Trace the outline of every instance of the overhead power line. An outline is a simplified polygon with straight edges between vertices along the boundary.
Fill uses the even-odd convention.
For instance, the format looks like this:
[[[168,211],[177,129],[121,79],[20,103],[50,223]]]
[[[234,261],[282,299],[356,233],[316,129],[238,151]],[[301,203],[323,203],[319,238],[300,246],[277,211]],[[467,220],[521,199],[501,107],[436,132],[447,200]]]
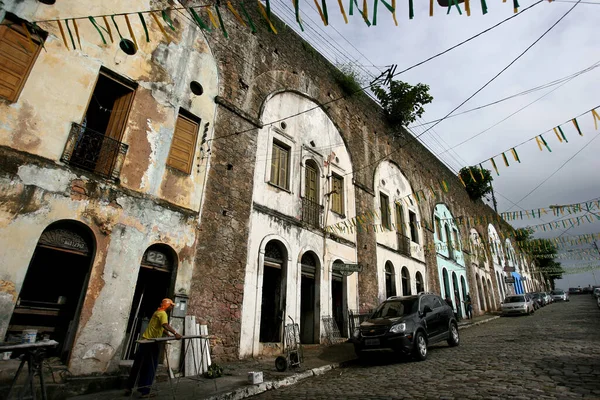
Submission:
[[[591,71],[596,68],[600,67],[600,61],[589,67],[567,76],[535,87],[500,99],[487,104],[457,113],[450,116],[448,118],[453,118],[468,113],[489,107],[514,98],[530,94],[562,83],[567,82],[580,75]],[[429,121],[416,125],[412,125],[411,128],[413,128],[433,124],[441,119],[437,119],[435,120]]]
[[[401,74],[426,63],[447,53],[452,50],[457,48],[479,37],[518,16],[538,5],[545,0],[540,0],[519,12],[476,34],[460,42],[453,46],[405,69],[394,74],[392,77],[395,77]],[[371,84],[353,92],[325,102],[319,105],[297,113],[263,124],[266,126],[274,124],[301,115],[319,108],[322,108],[332,103],[339,101],[352,95],[366,90],[371,88]],[[250,128],[248,129],[234,132],[228,135],[222,136],[218,138],[224,138],[252,131],[257,128]]]

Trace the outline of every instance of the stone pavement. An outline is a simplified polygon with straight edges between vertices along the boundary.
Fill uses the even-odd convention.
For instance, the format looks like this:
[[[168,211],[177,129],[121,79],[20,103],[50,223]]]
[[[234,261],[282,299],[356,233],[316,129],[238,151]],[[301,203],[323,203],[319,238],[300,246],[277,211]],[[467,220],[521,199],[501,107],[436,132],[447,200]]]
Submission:
[[[539,310],[531,316],[499,318],[473,329],[461,329],[461,346],[450,348],[444,343],[432,346],[427,361],[418,362],[382,357],[341,370],[336,370],[286,388],[264,392],[256,399],[503,399],[570,399],[579,398],[600,399],[600,311],[590,296],[576,294],[568,303],[554,303]]]
[[[321,375],[328,371],[352,365],[356,360],[352,343],[341,343],[330,346],[304,346],[304,361],[300,368],[290,369],[285,372],[277,372],[274,366],[274,357],[267,357],[260,359],[242,360],[224,364],[224,376],[217,379],[200,378],[193,380],[186,378],[173,381],[172,387],[165,376],[160,377],[156,385],[156,399],[239,399],[255,395],[270,390],[277,389],[292,385],[307,378]],[[71,398],[81,400],[105,400],[114,399],[119,397],[123,398],[123,390],[110,390]],[[458,328],[462,329],[492,320],[499,317],[484,315],[473,319],[461,321]],[[263,371],[264,383],[256,385],[247,384],[247,375],[248,371]]]

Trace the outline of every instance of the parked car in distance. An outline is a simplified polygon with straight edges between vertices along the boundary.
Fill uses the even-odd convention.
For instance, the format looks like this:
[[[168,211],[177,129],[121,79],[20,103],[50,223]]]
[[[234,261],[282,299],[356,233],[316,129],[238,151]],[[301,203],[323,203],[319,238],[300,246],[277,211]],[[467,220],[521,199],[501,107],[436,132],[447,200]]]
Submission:
[[[417,360],[421,361],[427,358],[428,346],[438,342],[446,340],[450,346],[459,346],[459,336],[458,325],[452,308],[438,295],[431,293],[419,293],[418,295],[406,296],[394,296],[387,299],[378,306],[368,320],[362,322],[353,334],[351,341],[353,342],[356,354],[360,359],[370,352],[391,351],[400,355],[411,355]]]
[[[542,292],[542,294],[544,297],[546,301],[546,304],[549,304],[554,302],[554,300],[551,295],[550,292]]]
[[[596,287],[598,288],[595,288],[592,294],[594,297],[599,298],[600,296],[600,287]]]
[[[569,294],[580,294],[582,293],[582,289],[578,287],[577,288],[573,287],[574,288],[569,288]]]
[[[514,315],[530,315],[535,312],[534,303],[532,299],[529,295],[525,294],[515,295],[507,296],[501,304],[502,316]]]
[[[541,293],[533,292],[535,293],[529,293],[534,304],[534,309],[538,309],[545,306],[546,304],[545,298],[543,297]]]
[[[556,289],[551,291],[551,294],[555,302],[556,301],[569,301],[569,294],[563,290],[561,289]]]

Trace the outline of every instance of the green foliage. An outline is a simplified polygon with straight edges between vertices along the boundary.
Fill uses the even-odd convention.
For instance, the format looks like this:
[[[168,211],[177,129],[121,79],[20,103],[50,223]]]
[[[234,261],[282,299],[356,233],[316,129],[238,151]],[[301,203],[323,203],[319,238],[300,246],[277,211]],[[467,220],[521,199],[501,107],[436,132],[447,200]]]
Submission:
[[[545,277],[553,282],[557,279],[561,279],[564,272],[560,262],[556,262],[553,257],[557,254],[558,251],[555,244],[550,239],[534,239],[532,236],[533,231],[529,228],[520,228],[515,231],[515,238],[519,247],[524,251],[528,252],[534,259],[537,268]]]
[[[361,83],[362,79],[359,73],[355,68],[348,64],[339,65],[337,70],[334,73],[334,78],[336,82],[341,88],[346,95],[352,95],[358,92],[362,91]]]
[[[217,364],[216,363],[212,363],[204,374],[205,377],[208,378],[212,379],[217,378],[222,376],[223,372],[223,368]]]
[[[484,196],[492,191],[491,183],[493,180],[490,170],[485,169],[481,170],[480,168],[474,166],[462,168],[459,172],[459,175],[465,184],[465,188],[471,200],[475,201],[480,199]],[[483,178],[480,176],[483,170]],[[471,175],[472,175],[475,179],[474,181]]]
[[[424,110],[423,106],[432,102],[433,98],[428,92],[430,86],[420,83],[414,86],[402,81],[390,81],[389,91],[379,86],[373,87],[373,92],[378,99],[390,124],[395,125],[407,125],[413,122],[423,114]]]

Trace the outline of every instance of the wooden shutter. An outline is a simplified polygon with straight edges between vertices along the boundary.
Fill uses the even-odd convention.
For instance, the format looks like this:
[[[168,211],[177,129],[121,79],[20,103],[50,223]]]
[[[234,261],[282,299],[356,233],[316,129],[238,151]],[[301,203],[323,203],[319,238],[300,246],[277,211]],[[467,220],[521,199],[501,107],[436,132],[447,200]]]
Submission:
[[[199,124],[190,118],[183,115],[179,114],[175,127],[175,131],[170,150],[167,162],[168,165],[188,174],[191,172],[194,159]]]
[[[317,202],[317,196],[318,198],[317,189],[317,171],[310,163],[306,163],[305,168],[305,197],[309,200],[313,202]]]
[[[401,233],[404,234],[404,222],[403,207],[400,205],[396,203],[396,230]]]
[[[342,215],[344,211],[343,206],[343,178],[334,175],[332,178],[333,182],[332,205],[332,211],[336,212]]]
[[[272,148],[271,171],[270,182],[279,187],[287,189],[288,185],[287,168],[288,164],[289,150],[280,146],[274,142]]]
[[[26,36],[24,30],[20,26],[14,25],[9,26],[5,25],[0,25],[0,96],[12,102],[16,101],[23,87],[41,47],[37,40],[33,40],[33,46]],[[4,20],[3,23],[10,23],[10,21]]]
[[[387,229],[391,228],[390,227],[390,223],[389,202],[388,198],[385,194],[381,193],[380,194],[380,207],[381,211],[382,225]]]
[[[107,176],[111,175],[115,160],[119,151],[119,145],[122,140],[128,119],[129,113],[133,102],[134,90],[128,87],[123,85],[123,90],[128,90],[117,97],[112,105],[112,109],[104,136],[111,139],[103,139],[102,146],[96,165],[95,172]],[[105,73],[101,75],[108,77]],[[115,80],[115,82],[121,83]]]

